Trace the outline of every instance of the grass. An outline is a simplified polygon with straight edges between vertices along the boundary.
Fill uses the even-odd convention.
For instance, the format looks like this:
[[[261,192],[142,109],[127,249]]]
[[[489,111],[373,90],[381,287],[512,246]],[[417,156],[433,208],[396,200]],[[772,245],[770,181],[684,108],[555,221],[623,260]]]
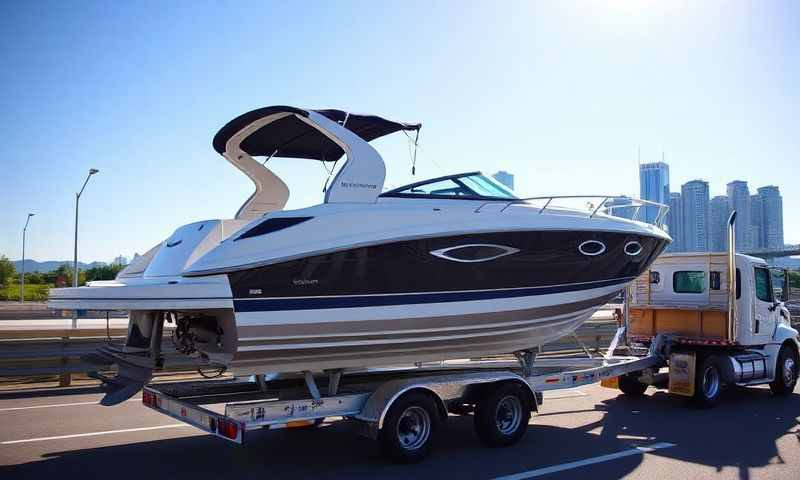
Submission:
[[[25,301],[45,301],[48,297],[49,289],[54,285],[46,284],[25,284]],[[19,301],[20,297],[20,285],[15,284],[2,287],[0,287],[0,301]]]

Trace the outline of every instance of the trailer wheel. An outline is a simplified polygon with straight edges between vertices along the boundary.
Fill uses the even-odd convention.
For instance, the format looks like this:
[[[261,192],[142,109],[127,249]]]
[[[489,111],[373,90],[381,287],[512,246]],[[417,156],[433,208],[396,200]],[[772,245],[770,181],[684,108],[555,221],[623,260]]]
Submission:
[[[378,436],[383,454],[395,463],[415,463],[421,461],[429,454],[437,435],[440,423],[440,415],[437,407],[430,395],[416,391],[405,394],[396,400],[388,412]]]
[[[475,408],[474,424],[478,436],[482,443],[491,447],[501,447],[513,445],[519,441],[525,433],[531,416],[531,407],[528,393],[523,390],[522,386],[516,383],[504,383],[496,388],[487,390],[483,397],[479,400]]]
[[[648,385],[639,381],[639,376],[635,374],[625,374],[620,376],[619,377],[619,388],[626,396],[636,397],[643,396],[648,387]]]
[[[798,362],[797,353],[786,344],[780,348],[776,366],[776,373],[775,380],[770,383],[770,388],[773,393],[777,395],[786,395],[793,392],[798,380]]]
[[[722,376],[719,359],[716,356],[712,355],[705,358],[696,372],[695,389],[693,400],[698,407],[705,408],[710,408],[718,404],[721,398],[722,386],[723,388]]]

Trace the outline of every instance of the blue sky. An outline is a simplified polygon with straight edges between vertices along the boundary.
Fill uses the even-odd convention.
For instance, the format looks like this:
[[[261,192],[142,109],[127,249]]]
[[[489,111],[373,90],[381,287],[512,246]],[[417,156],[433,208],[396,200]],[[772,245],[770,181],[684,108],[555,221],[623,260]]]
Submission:
[[[81,201],[80,260],[101,260],[141,252],[165,238],[179,225],[202,219],[231,217],[252,191],[251,182],[214,152],[210,141],[218,128],[236,115],[260,106],[282,104],[375,113],[394,119],[423,122],[416,178],[473,170],[509,170],[516,174],[517,190],[524,195],[611,193],[638,193],[637,147],[644,161],[659,161],[663,150],[670,165],[673,192],[695,177],[710,181],[712,194],[722,194],[728,180],[746,179],[752,187],[779,184],[784,200],[786,242],[800,243],[800,127],[800,2],[643,2],[610,0],[575,2],[108,2],[3,2],[0,8],[0,154],[3,180],[0,190],[0,254],[19,259],[21,230],[28,210],[37,213],[29,230],[27,257],[40,260],[72,258],[74,194],[91,166],[102,170],[90,183]],[[275,159],[271,163],[292,189],[290,208],[321,202],[325,172],[319,162]],[[387,186],[411,181],[405,137],[395,136],[376,142],[388,165]]]

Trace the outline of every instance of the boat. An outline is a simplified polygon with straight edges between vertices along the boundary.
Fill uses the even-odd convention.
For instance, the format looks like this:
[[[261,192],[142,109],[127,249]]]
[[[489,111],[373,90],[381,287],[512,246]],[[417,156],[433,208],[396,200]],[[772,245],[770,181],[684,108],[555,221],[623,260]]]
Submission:
[[[518,198],[512,191],[478,171],[439,177],[384,191],[386,171],[383,159],[369,141],[403,131],[415,145],[421,125],[335,110],[316,110],[274,105],[247,112],[224,125],[212,140],[214,149],[252,180],[256,189],[232,219],[202,221],[185,225],[126,267],[115,280],[91,282],[84,287],[51,289],[49,304],[54,309],[129,310],[129,330],[124,346],[105,346],[91,360],[101,365],[118,364],[117,378],[101,377],[116,393],[109,404],[136,393],[164,363],[161,341],[166,323],[177,351],[229,369],[237,376],[268,372],[315,372],[385,366],[517,352],[550,342],[570,333],[646,269],[672,240],[660,227],[667,207],[624,197],[637,208],[657,208],[656,221],[649,223],[613,216],[607,211],[615,196],[591,196]],[[277,157],[314,160],[330,165],[345,160],[325,190],[323,204],[285,211],[290,188],[267,167]],[[586,209],[558,206],[566,198],[593,201]]]

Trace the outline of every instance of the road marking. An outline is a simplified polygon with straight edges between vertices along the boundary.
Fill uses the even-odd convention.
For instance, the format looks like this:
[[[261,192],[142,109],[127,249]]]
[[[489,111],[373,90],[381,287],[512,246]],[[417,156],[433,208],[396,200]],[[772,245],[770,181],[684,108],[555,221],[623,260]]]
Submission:
[[[115,430],[85,433],[57,436],[26,439],[7,441],[0,442],[0,445],[8,445],[24,443],[28,443],[42,441],[66,439],[83,437],[104,435],[122,433],[145,431],[183,427],[188,427],[189,425],[181,423],[182,424],[172,424],[159,426],[135,428]]]
[[[636,447],[632,449],[582,460],[562,464],[533,470],[496,478],[495,480],[519,480],[533,478],[553,473],[609,461],[634,455],[638,455],[676,446],[677,445],[670,443],[662,442],[646,446]]]
[[[99,401],[94,401],[90,402],[77,402],[73,403],[53,404],[39,405],[19,407],[12,407],[0,408],[0,412],[7,411],[13,411],[33,409],[49,408],[58,407],[78,406],[83,405],[99,405]],[[140,401],[142,398],[134,398],[125,401]]]

